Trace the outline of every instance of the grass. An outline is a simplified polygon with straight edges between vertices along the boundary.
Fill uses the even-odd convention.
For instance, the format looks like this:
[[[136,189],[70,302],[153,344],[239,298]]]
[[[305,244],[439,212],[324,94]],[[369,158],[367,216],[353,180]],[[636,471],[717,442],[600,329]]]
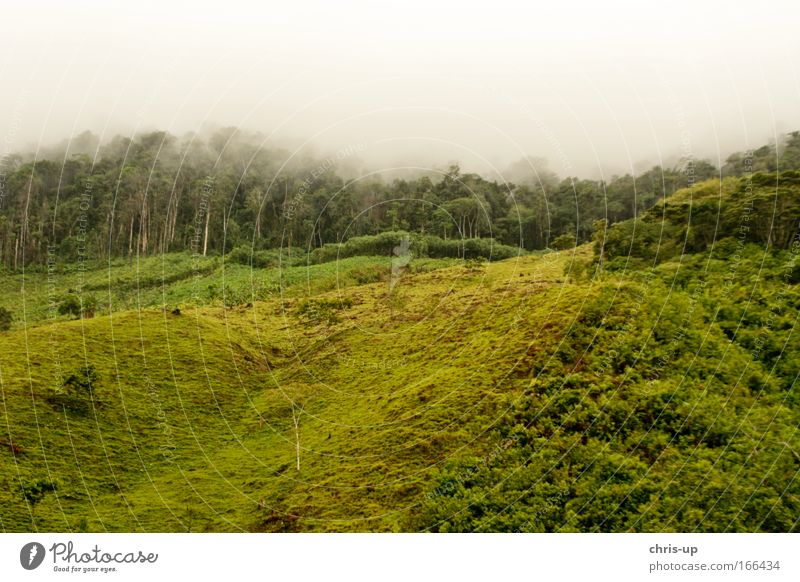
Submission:
[[[113,309],[90,319],[49,321],[42,273],[2,282],[11,295],[24,286],[28,322],[0,335],[0,528],[6,531],[398,531],[418,530],[589,531],[593,529],[665,531],[690,522],[717,531],[766,522],[764,529],[781,531],[796,518],[797,485],[789,477],[800,442],[793,379],[798,373],[793,323],[799,303],[797,289],[782,282],[782,257],[762,261],[758,246],[747,247],[735,286],[725,285],[730,263],[696,256],[660,264],[647,279],[642,272],[605,273],[590,279],[585,265],[593,252],[587,247],[496,262],[416,261],[393,284],[387,258],[355,257],[337,263],[253,271],[206,258],[199,282],[186,274],[187,257],[172,256],[142,260],[135,278],[123,263],[85,273],[86,285],[113,281]],[[91,364],[98,377],[76,408],[64,407],[64,379]],[[228,302],[219,297],[192,295],[194,287],[251,288],[255,280],[270,292]],[[761,263],[770,269],[753,286],[748,275]],[[717,507],[721,515],[709,521],[699,507]],[[140,288],[125,301],[121,294],[138,279]],[[60,288],[74,284],[75,273],[63,273]],[[787,357],[773,355],[779,342]],[[698,292],[698,276],[710,282]]]
[[[189,275],[158,285],[159,274],[186,273],[186,258],[171,256],[140,261],[137,277],[127,275],[129,267],[123,264],[84,273],[84,288],[112,280],[114,312],[77,321],[46,321],[45,273],[3,281],[7,292],[24,285],[28,323],[0,336],[3,485],[0,489],[0,528],[13,531],[145,531],[398,530],[404,513],[430,482],[440,462],[466,447],[480,447],[476,440],[506,398],[499,373],[519,354],[507,346],[526,346],[546,320],[563,320],[571,307],[561,276],[563,257],[538,259],[526,258],[485,266],[438,260],[415,261],[391,294],[385,278],[386,258],[355,257],[334,263],[252,273],[248,267],[223,266],[211,258],[200,264],[209,271],[195,284]],[[226,285],[245,286],[254,279],[281,286],[264,300],[226,309],[215,299],[190,304],[192,285],[221,284],[223,272]],[[63,378],[91,364],[99,376],[83,411],[65,409],[53,396],[63,390]],[[303,297],[348,298],[336,322],[309,322],[296,313]],[[27,500],[22,492],[39,483],[55,486],[35,501]],[[300,471],[296,467],[296,437],[292,411],[299,417]],[[75,284],[78,273],[59,274],[60,290]],[[137,281],[149,281],[125,300],[124,293]],[[543,307],[519,316],[535,298]],[[184,305],[179,316],[160,306]]]
[[[353,257],[321,264],[294,264],[282,267],[259,269],[223,260],[219,257],[193,257],[185,252],[131,260],[115,260],[105,264],[55,266],[50,273],[41,268],[18,274],[5,274],[0,280],[0,307],[6,307],[15,314],[16,326],[20,328],[40,323],[69,320],[71,316],[58,314],[58,305],[68,293],[78,293],[85,300],[92,296],[99,304],[98,314],[165,307],[240,305],[281,296],[291,297],[314,294],[388,278],[391,270],[390,260],[385,257]],[[460,263],[456,260],[422,258],[414,261],[413,268],[421,272]]]

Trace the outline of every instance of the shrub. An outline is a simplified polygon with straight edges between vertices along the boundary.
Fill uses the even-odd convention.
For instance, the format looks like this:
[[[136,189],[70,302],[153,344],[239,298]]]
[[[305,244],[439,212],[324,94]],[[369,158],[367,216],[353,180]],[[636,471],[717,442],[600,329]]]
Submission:
[[[60,301],[57,312],[61,315],[70,315],[76,318],[82,317],[89,318],[93,317],[98,307],[98,303],[95,297],[89,295],[83,298],[75,293],[69,293]]]
[[[449,258],[477,259],[482,258],[492,261],[504,260],[522,254],[524,251],[517,247],[501,244],[490,238],[450,239],[446,240],[434,235],[419,235],[402,231],[391,231],[373,235],[354,237],[340,244],[328,244],[313,250],[310,256],[312,263],[322,263],[354,256],[393,256],[396,248],[407,242],[412,257]]]
[[[274,250],[254,250],[250,247],[240,246],[235,248],[226,256],[226,260],[235,263],[256,268],[272,268],[278,266],[280,262],[279,252]]]
[[[61,300],[58,307],[58,313],[61,315],[70,315],[75,317],[79,317],[81,312],[81,302],[79,296],[73,293],[70,293]]]
[[[98,307],[98,303],[95,297],[91,296],[87,296],[83,301],[83,317],[88,318],[93,318]]]
[[[489,238],[471,239],[454,239],[446,240],[433,236],[427,236],[426,240],[429,258],[457,258],[495,261],[504,260],[522,254],[522,250],[516,247],[501,244]]]
[[[47,492],[51,492],[57,489],[56,483],[48,480],[39,479],[34,481],[24,483],[20,485],[20,493],[25,500],[32,505],[34,505],[42,499]]]
[[[252,301],[252,291],[246,286],[242,286],[224,285],[224,296],[223,303],[225,308],[230,308],[246,304]]]
[[[99,378],[93,365],[88,365],[80,368],[78,372],[69,375],[63,382],[63,386],[69,393],[77,396],[92,395],[94,385]]]
[[[340,322],[337,312],[342,309],[348,308],[352,306],[352,302],[349,298],[344,300],[335,299],[331,300],[323,299],[308,299],[303,301],[298,307],[297,314],[308,324],[313,324],[324,323],[328,325],[333,325]]]
[[[340,244],[327,244],[311,252],[311,261],[315,263],[322,263],[355,256],[392,256],[396,247],[403,245],[408,240],[411,256],[420,256],[422,252],[422,239],[417,235],[403,231],[389,231],[374,235],[359,236],[351,238]]]
[[[575,236],[571,233],[567,233],[558,236],[552,241],[551,245],[553,249],[560,250],[565,250],[573,248],[576,246],[576,240]]]
[[[10,329],[13,320],[11,312],[7,308],[0,307],[0,331],[6,331]]]
[[[47,398],[48,402],[57,408],[62,408],[75,413],[83,414],[89,411],[89,403],[95,399],[95,386],[98,379],[98,375],[93,365],[88,365],[80,368],[78,371],[71,374],[62,382],[62,391],[54,394]]]

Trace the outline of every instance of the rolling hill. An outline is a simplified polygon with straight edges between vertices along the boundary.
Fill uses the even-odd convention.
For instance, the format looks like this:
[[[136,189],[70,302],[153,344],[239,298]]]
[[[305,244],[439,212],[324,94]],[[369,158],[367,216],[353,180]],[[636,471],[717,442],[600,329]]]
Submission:
[[[398,273],[389,257],[355,257],[324,264],[254,269],[209,258],[199,265],[187,255],[163,255],[138,264],[91,265],[83,273],[59,273],[59,293],[93,285],[102,305],[93,316],[75,320],[54,313],[47,272],[6,277],[3,303],[24,313],[10,331],[0,333],[0,467],[0,529],[17,531],[794,531],[800,514],[800,413],[796,382],[800,367],[800,345],[795,331],[800,304],[794,268],[798,246],[766,247],[761,239],[734,241],[650,255],[651,238],[623,255],[624,233],[636,243],[636,220],[598,230],[598,244],[495,261],[414,259]],[[638,222],[693,236],[703,217],[656,208]],[[702,184],[705,204],[734,204],[737,186]],[[681,191],[666,206],[692,203],[692,192]],[[606,238],[616,254],[600,259]],[[232,283],[239,300],[228,301]]]

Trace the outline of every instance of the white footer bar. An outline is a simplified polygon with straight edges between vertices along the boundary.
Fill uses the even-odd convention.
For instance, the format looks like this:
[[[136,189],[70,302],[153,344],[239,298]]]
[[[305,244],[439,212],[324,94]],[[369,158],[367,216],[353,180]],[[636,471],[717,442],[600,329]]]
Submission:
[[[334,581],[489,580],[535,581],[568,580],[660,581],[673,580],[800,580],[800,536],[787,534],[296,534],[0,534],[0,580],[175,580],[189,575],[198,580],[330,580]]]

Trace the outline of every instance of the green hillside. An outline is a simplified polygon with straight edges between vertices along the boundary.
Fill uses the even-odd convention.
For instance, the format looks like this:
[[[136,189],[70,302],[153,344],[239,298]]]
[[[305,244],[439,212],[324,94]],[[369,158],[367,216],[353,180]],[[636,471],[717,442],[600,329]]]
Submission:
[[[596,244],[498,261],[416,258],[398,275],[388,257],[355,257],[317,265],[256,269],[215,259],[172,255],[60,273],[53,291],[45,271],[4,277],[2,304],[16,311],[13,329],[0,334],[1,435],[0,529],[15,531],[794,531],[800,515],[800,404],[796,382],[800,369],[800,342],[795,331],[800,305],[796,260],[800,245],[793,234],[777,245],[755,228],[740,241],[728,231],[705,245],[698,237],[720,214],[733,213],[744,180],[698,185],[702,197],[685,190],[637,220],[595,229]],[[68,295],[80,283],[82,296],[96,294],[94,316],[75,320],[53,311],[51,297]],[[794,183],[781,188],[782,216],[796,232],[798,189]],[[658,238],[638,239],[636,224],[670,231],[668,253]],[[674,243],[680,232],[697,243],[689,249]],[[669,211],[706,204],[704,213]]]
[[[332,317],[299,317],[304,300],[284,298],[226,310],[221,307],[190,308],[177,315],[168,310],[148,309],[11,331],[2,336],[3,424],[9,423],[6,447],[3,527],[57,529],[85,527],[91,530],[269,529],[279,527],[283,511],[308,516],[297,526],[306,529],[388,529],[399,525],[406,505],[430,483],[436,460],[470,445],[483,423],[497,414],[504,393],[493,386],[513,361],[498,340],[513,332],[520,346],[529,343],[537,329],[528,325],[511,328],[519,312],[532,298],[558,297],[562,258],[544,263],[527,259],[488,267],[472,264],[421,274],[407,274],[391,297],[385,282],[337,290],[310,299],[330,309]],[[90,391],[65,401],[64,378],[91,364],[98,375]],[[301,467],[297,472],[292,402],[300,419]],[[26,504],[23,491],[53,482],[57,488]],[[548,299],[538,325],[564,320]],[[486,365],[468,372],[481,359]]]

